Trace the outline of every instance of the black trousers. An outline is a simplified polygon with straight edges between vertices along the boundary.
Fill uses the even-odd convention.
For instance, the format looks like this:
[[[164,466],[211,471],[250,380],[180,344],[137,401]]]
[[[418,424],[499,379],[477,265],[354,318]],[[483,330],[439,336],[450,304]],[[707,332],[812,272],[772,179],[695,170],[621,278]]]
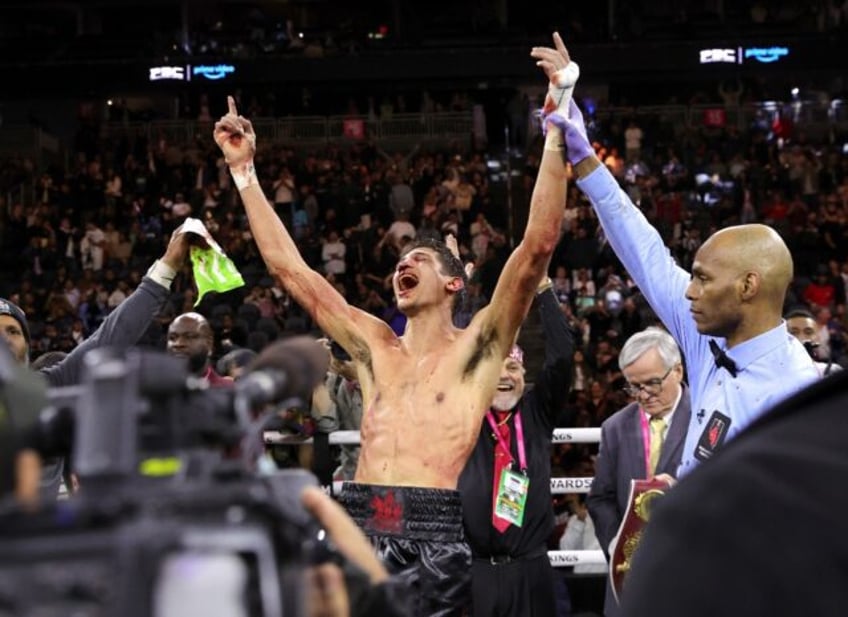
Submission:
[[[556,615],[556,606],[553,569],[546,552],[540,556],[493,564],[488,558],[474,558],[472,566],[472,617],[552,617]]]

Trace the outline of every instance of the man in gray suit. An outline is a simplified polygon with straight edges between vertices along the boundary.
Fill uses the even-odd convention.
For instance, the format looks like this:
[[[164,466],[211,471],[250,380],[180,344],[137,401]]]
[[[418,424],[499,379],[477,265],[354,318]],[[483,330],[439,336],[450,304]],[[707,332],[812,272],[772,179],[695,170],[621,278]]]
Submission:
[[[625,389],[635,400],[607,419],[601,426],[601,441],[593,484],[586,502],[601,546],[606,553],[618,530],[627,507],[631,480],[661,476],[671,483],[680,462],[690,419],[690,404],[688,390],[683,382],[684,372],[680,351],[673,338],[664,330],[652,326],[627,339],[619,355],[619,365],[628,384]],[[608,581],[604,609],[605,617],[614,617],[620,612]]]

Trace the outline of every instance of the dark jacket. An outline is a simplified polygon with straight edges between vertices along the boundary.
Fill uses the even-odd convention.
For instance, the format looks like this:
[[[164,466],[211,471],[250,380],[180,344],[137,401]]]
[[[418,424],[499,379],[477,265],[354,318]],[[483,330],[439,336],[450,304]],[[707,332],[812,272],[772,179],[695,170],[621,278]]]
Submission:
[[[617,532],[628,504],[631,480],[646,478],[645,452],[640,417],[640,407],[635,401],[614,414],[602,424],[601,443],[591,490],[587,498],[587,504],[601,548],[606,552],[610,542]],[[675,477],[681,459],[691,413],[689,391],[685,384],[680,384],[683,389],[680,401],[674,413],[658,460],[656,474],[666,473]]]
[[[50,386],[55,387],[75,385],[81,381],[84,355],[92,349],[107,346],[122,350],[134,345],[141,338],[164,303],[169,294],[169,290],[145,276],[138,288],[111,312],[95,332],[71,351],[67,357],[57,364],[43,371]]]
[[[602,424],[601,443],[591,490],[587,498],[587,506],[595,528],[595,533],[603,551],[607,554],[611,540],[617,534],[628,505],[631,479],[645,479],[647,474],[639,404],[631,403],[611,416]],[[684,384],[680,384],[683,389],[680,401],[674,413],[658,460],[656,474],[666,473],[675,478],[681,460],[691,415],[689,390]],[[606,584],[604,610],[605,617],[619,617],[619,608],[608,579]]]

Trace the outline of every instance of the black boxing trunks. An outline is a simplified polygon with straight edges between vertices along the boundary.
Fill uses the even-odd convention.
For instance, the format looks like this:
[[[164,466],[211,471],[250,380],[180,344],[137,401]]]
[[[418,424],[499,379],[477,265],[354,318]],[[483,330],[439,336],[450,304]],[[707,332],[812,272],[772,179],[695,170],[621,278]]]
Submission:
[[[458,491],[451,490],[401,486],[387,486],[345,482],[338,500],[370,539],[390,574],[404,581],[415,596],[414,613],[417,617],[443,617],[464,615],[470,601],[471,550],[464,537],[461,502]]]

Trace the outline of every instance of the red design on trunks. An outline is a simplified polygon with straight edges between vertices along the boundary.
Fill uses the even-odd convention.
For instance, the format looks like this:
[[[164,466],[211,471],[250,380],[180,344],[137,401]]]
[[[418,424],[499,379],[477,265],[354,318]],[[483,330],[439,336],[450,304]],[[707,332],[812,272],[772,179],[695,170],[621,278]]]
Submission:
[[[371,500],[370,505],[373,511],[373,515],[368,522],[368,526],[376,531],[388,533],[401,533],[403,521],[403,506],[401,502],[395,499],[395,494],[393,490],[387,490],[384,497],[376,495]]]

